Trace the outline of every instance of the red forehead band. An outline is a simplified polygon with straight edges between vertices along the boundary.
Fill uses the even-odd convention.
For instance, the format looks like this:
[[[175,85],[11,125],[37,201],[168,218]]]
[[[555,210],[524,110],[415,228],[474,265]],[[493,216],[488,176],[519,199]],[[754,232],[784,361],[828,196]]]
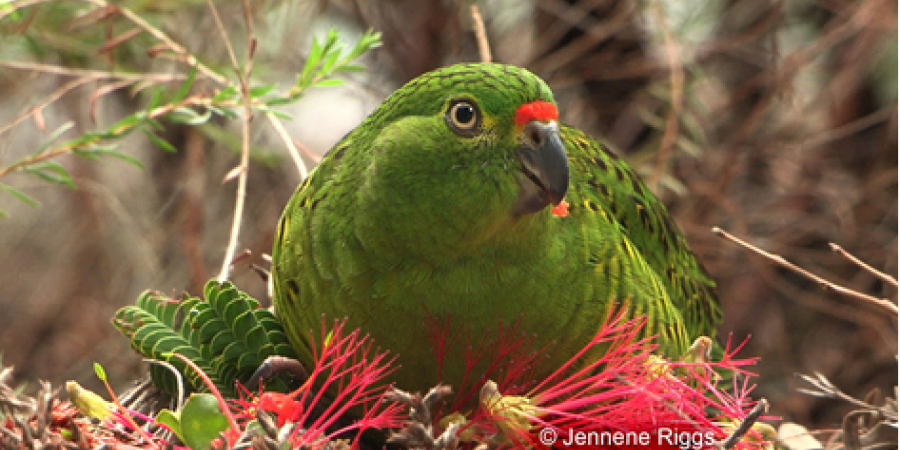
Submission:
[[[558,111],[555,104],[540,100],[521,105],[516,111],[515,120],[519,126],[523,126],[533,120],[545,121],[556,120],[558,116]]]

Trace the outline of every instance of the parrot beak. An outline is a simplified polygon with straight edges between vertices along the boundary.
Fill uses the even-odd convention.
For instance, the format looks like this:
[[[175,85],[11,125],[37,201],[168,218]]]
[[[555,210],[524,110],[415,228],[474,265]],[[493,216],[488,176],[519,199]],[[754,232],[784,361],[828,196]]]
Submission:
[[[548,205],[556,205],[562,200],[566,193],[569,181],[569,167],[565,148],[559,134],[559,124],[555,121],[542,121],[534,120],[525,125],[520,139],[522,143],[517,152],[519,159],[522,164],[522,171],[524,178],[520,180],[521,191],[514,210],[517,215],[524,215],[539,212]]]

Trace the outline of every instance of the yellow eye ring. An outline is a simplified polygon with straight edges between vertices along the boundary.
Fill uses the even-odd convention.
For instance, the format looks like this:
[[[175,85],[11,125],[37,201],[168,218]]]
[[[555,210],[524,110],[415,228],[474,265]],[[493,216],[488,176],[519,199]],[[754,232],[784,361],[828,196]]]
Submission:
[[[451,103],[446,114],[446,120],[449,126],[456,132],[461,134],[470,135],[477,131],[480,126],[481,118],[480,110],[471,102],[467,100],[460,100]]]

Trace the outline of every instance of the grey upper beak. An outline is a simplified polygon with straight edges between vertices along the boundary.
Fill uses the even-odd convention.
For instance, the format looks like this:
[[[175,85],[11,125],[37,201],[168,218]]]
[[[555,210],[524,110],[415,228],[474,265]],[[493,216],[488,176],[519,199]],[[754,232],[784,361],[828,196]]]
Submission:
[[[520,183],[522,189],[515,210],[516,214],[531,214],[539,211],[548,205],[556,205],[562,200],[566,193],[569,181],[569,167],[565,148],[559,134],[559,125],[554,121],[547,122],[531,121],[524,127],[521,140],[522,144],[518,150],[518,155],[523,167],[522,171],[525,177]]]

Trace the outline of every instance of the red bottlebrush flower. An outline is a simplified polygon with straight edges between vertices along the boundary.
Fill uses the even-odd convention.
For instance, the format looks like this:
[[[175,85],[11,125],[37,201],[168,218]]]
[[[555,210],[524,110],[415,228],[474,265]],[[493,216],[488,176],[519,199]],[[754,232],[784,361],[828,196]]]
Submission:
[[[330,332],[323,321],[322,334],[317,347],[313,338],[314,367],[310,371],[309,377],[301,387],[291,393],[261,392],[256,398],[241,386],[241,398],[232,401],[238,426],[234,434],[226,434],[230,442],[235,442],[230,438],[240,436],[240,430],[246,423],[255,418],[257,409],[265,410],[273,415],[279,428],[290,422],[299,424],[288,439],[292,448],[301,448],[316,450],[324,446],[332,439],[351,431],[362,431],[369,428],[387,429],[401,427],[405,417],[402,404],[382,402],[390,387],[381,384],[382,380],[395,369],[390,366],[394,359],[388,359],[387,353],[374,351],[370,340],[358,330],[345,334],[345,321],[335,322]],[[351,410],[362,410],[362,417],[345,427],[334,429],[333,424]],[[303,405],[324,405],[324,410],[318,408],[313,416],[313,409]],[[358,447],[358,433],[352,447]],[[325,395],[329,395],[327,401],[319,403]]]
[[[358,330],[345,334],[344,327],[347,321],[335,322],[330,332],[323,321],[323,330],[320,340],[321,350],[313,344],[315,364],[306,383],[297,390],[287,395],[302,405],[317,404],[326,392],[335,397],[329,400],[327,408],[313,420],[310,408],[293,409],[300,412],[296,420],[305,425],[303,433],[298,426],[291,439],[295,446],[309,446],[314,449],[324,445],[324,441],[350,431],[362,431],[369,428],[400,428],[405,418],[402,404],[384,403],[383,399],[389,388],[379,383],[395,369],[390,366],[394,359],[388,359],[386,352],[373,351],[371,341]],[[363,409],[362,417],[352,424],[336,430],[328,431],[336,420],[352,409]],[[358,436],[353,445],[358,446]]]
[[[261,392],[254,401],[244,387],[239,385],[239,389],[242,399],[232,400],[232,402],[235,406],[237,416],[239,420],[252,420],[255,416],[255,409],[263,410],[273,415],[276,421],[277,426],[281,427],[288,422],[296,421],[303,409],[301,403],[293,399],[290,395],[276,392]],[[243,400],[244,395],[251,397],[251,400]]]
[[[260,395],[257,406],[261,409],[271,413],[277,418],[276,422],[279,427],[283,426],[286,422],[295,420],[302,412],[302,407],[301,403],[293,399],[290,395],[274,392],[264,392]]]
[[[674,362],[665,360],[653,354],[656,348],[652,338],[639,338],[645,318],[625,319],[626,307],[618,314],[610,313],[593,340],[562,367],[526,392],[521,392],[488,382],[481,391],[481,406],[459,433],[481,441],[498,436],[505,437],[512,448],[561,448],[576,447],[596,449],[655,448],[690,450],[709,448],[727,436],[734,424],[744,418],[753,405],[748,396],[753,388],[745,378],[743,382],[733,381],[734,392],[728,393],[718,386],[720,370],[751,376],[743,367],[755,363],[755,359],[737,360],[729,339],[723,360],[715,362]],[[584,366],[581,357],[599,346],[606,349],[601,358]],[[762,442],[742,441],[738,448],[761,446]],[[508,386],[522,386],[528,382],[508,380],[503,381]]]
[[[231,400],[238,422],[244,422],[255,419],[256,414],[256,410],[263,410],[273,415],[276,421],[277,427],[282,427],[285,423],[296,421],[300,416],[303,410],[301,402],[297,401],[289,394],[267,391],[262,391],[254,398],[252,394],[238,382],[238,390],[242,398]]]

